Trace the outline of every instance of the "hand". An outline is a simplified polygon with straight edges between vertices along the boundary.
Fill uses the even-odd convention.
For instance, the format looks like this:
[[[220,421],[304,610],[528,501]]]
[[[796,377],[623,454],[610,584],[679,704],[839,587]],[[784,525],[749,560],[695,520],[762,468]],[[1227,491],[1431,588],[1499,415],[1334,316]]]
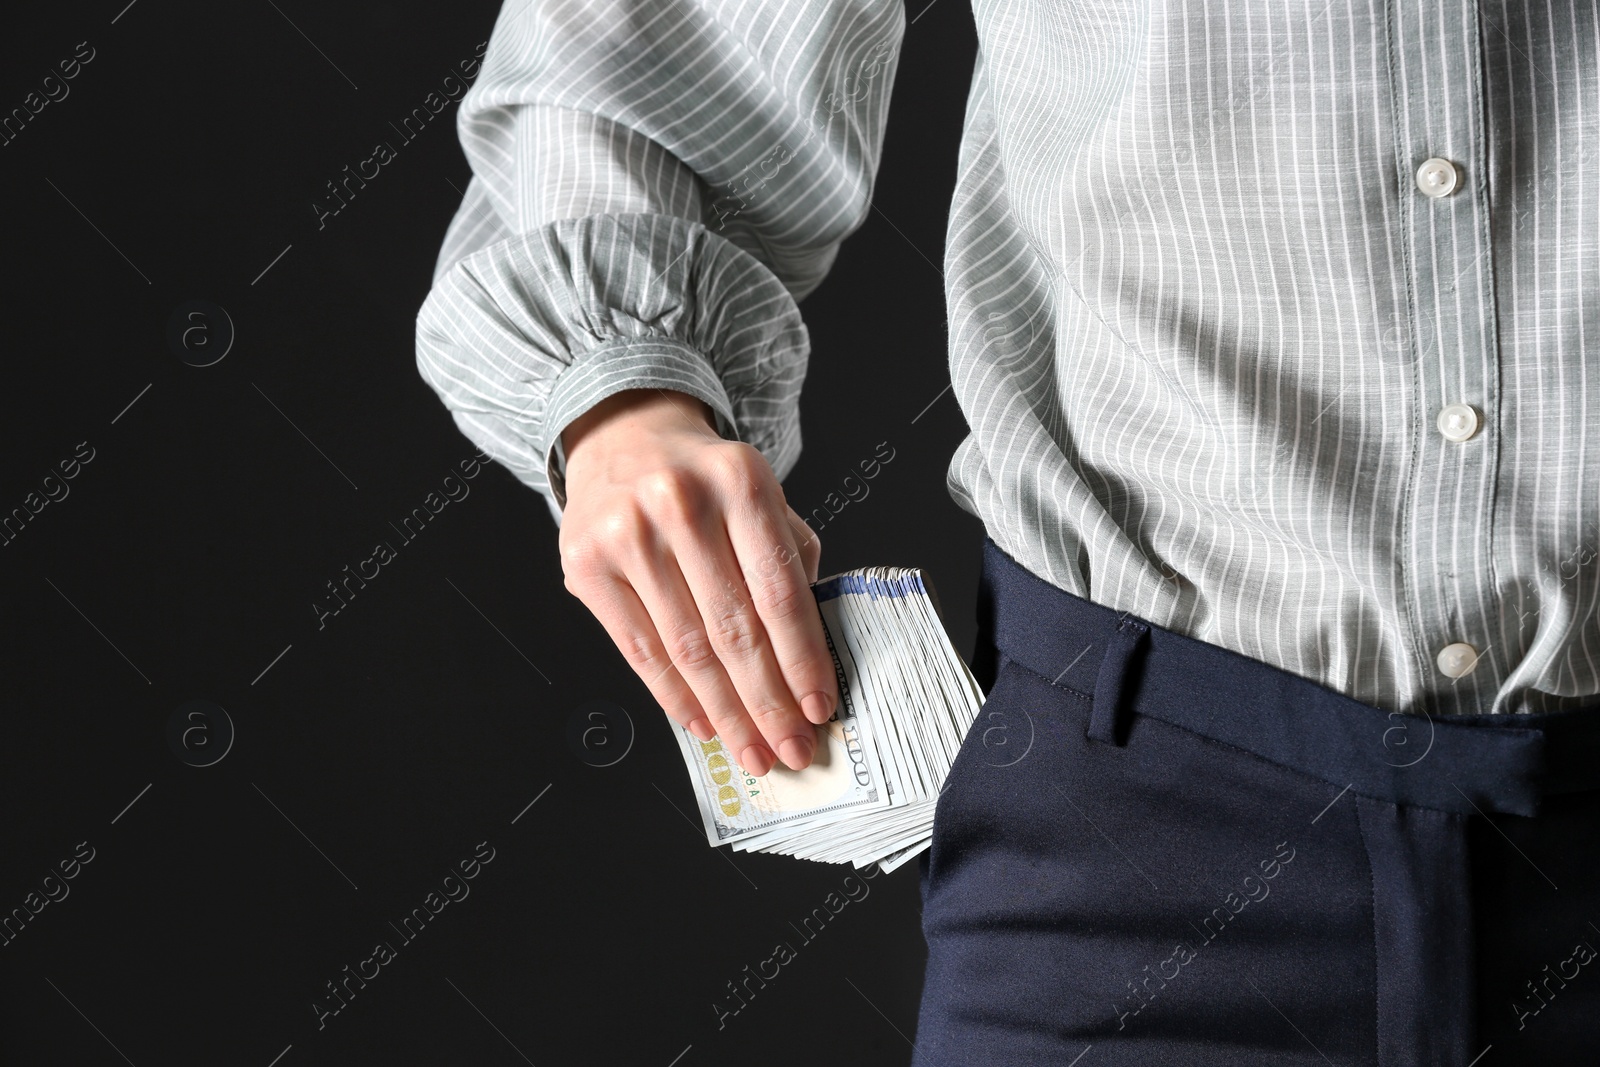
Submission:
[[[671,719],[704,741],[716,735],[742,768],[756,777],[770,772],[775,756],[797,771],[810,764],[818,741],[813,725],[828,721],[838,700],[836,676],[810,583],[816,580],[821,542],[789,505],[768,462],[755,447],[718,436],[711,407],[687,394],[656,389],[625,390],[601,401],[563,431],[567,501],[558,538],[566,587],[596,616]]]

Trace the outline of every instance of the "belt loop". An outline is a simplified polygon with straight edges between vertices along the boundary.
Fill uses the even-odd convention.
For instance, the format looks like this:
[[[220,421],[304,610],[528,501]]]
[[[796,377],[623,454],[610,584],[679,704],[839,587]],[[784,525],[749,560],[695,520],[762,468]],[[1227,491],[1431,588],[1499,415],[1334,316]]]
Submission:
[[[1118,735],[1118,719],[1124,702],[1123,698],[1130,681],[1135,655],[1148,636],[1149,626],[1126,616],[1107,640],[1108,646],[1097,676],[1087,737],[1119,746],[1122,742]]]

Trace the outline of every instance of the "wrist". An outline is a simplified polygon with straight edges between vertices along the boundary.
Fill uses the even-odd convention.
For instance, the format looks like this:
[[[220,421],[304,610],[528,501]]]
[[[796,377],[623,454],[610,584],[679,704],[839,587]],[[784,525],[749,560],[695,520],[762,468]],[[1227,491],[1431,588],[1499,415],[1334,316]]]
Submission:
[[[652,388],[624,389],[598,402],[562,430],[561,439],[569,470],[575,455],[609,450],[614,447],[631,448],[644,436],[688,432],[719,438],[714,410],[700,398],[682,392]]]

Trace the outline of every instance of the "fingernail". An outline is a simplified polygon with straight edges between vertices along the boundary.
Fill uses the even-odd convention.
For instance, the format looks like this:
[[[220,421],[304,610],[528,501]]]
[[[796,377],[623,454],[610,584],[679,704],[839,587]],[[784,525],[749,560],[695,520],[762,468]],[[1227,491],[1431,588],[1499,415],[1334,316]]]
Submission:
[[[784,740],[779,744],[778,751],[783,763],[791,769],[800,770],[809,764],[815,748],[814,740],[808,735],[797,735]]]
[[[715,735],[715,730],[706,718],[701,718],[690,723],[687,728],[697,739],[703,742],[711,740]]]
[[[772,756],[765,747],[758,745],[749,745],[740,753],[740,767],[752,775],[758,777],[765,775],[771,768]]]
[[[811,723],[819,725],[826,722],[833,715],[833,702],[831,698],[821,691],[809,694],[802,699],[802,709],[805,716]]]

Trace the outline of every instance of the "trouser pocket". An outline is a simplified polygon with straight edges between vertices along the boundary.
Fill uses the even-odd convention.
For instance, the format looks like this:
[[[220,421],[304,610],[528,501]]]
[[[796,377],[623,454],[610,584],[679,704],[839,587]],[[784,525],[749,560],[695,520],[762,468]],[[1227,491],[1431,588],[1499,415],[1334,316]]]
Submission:
[[[1089,1043],[1096,1063],[1284,1064],[1377,1063],[1377,969],[1373,873],[1353,798],[1327,783],[1145,716],[1132,716],[1121,745],[1089,738],[1090,702],[1013,661],[1004,665],[965,740],[939,801],[924,879],[923,928],[930,950],[918,1039],[919,1063],[1067,1063]]]

